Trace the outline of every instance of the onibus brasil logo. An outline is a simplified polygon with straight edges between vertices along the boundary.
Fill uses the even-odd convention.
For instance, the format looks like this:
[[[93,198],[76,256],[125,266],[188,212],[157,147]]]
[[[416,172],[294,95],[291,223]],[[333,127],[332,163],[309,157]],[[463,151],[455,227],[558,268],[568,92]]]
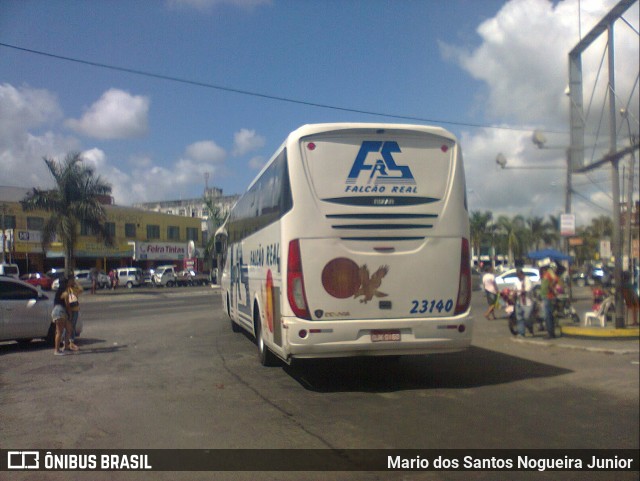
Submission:
[[[416,183],[409,166],[397,164],[393,156],[394,153],[400,153],[401,149],[396,141],[364,141],[353,164],[347,179],[345,192],[358,192],[416,193]],[[366,185],[361,184],[366,177]]]

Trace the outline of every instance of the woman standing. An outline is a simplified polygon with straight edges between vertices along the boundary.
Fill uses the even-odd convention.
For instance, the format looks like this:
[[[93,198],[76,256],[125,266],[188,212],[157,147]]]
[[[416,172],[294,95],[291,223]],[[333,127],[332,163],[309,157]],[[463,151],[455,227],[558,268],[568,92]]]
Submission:
[[[65,355],[71,349],[70,345],[69,336],[66,336],[64,340],[64,349],[60,349],[60,345],[63,338],[64,331],[71,332],[73,328],[68,316],[66,304],[63,295],[67,289],[67,284],[65,280],[61,279],[59,288],[57,290],[54,297],[54,306],[52,310],[52,319],[56,327],[56,331],[54,341],[54,355]]]
[[[64,299],[71,326],[70,332],[68,332],[69,344],[69,348],[73,351],[80,350],[75,343],[76,333],[76,329],[79,313],[79,301],[78,297],[83,290],[76,282],[74,277],[68,279],[67,284],[67,288],[61,296]]]

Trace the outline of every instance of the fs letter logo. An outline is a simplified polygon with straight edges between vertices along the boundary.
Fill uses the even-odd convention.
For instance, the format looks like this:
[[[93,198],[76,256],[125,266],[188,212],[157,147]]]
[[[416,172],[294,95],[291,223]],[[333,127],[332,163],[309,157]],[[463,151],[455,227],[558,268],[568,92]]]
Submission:
[[[401,151],[396,141],[364,141],[355,160],[347,179],[347,184],[355,184],[361,173],[365,171],[369,173],[367,183],[382,184],[416,184],[415,180],[408,166],[397,165],[392,154],[401,152]],[[372,158],[370,163],[367,163],[368,156]]]

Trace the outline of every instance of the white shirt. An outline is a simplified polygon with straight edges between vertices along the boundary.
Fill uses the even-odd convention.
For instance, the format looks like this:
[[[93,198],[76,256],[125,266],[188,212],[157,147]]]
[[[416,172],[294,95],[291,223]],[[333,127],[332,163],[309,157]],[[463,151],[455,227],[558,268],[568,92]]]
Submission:
[[[531,298],[532,284],[530,278],[527,276],[525,276],[522,282],[519,278],[516,278],[515,286],[514,288],[517,294],[516,302],[523,306],[531,306],[533,303]]]
[[[495,281],[495,277],[493,273],[489,272],[486,272],[482,278],[482,281],[484,290],[490,293],[497,294],[497,291]]]

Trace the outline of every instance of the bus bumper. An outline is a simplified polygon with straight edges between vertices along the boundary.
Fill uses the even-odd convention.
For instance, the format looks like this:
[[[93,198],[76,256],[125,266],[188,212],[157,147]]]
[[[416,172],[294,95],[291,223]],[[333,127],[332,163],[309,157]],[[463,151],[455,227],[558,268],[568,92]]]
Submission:
[[[287,340],[289,356],[295,358],[318,358],[364,356],[407,355],[446,353],[461,351],[469,347],[472,340],[473,318],[469,316],[461,316],[452,318],[396,320],[370,320],[327,322],[302,320],[297,318],[283,318]]]

